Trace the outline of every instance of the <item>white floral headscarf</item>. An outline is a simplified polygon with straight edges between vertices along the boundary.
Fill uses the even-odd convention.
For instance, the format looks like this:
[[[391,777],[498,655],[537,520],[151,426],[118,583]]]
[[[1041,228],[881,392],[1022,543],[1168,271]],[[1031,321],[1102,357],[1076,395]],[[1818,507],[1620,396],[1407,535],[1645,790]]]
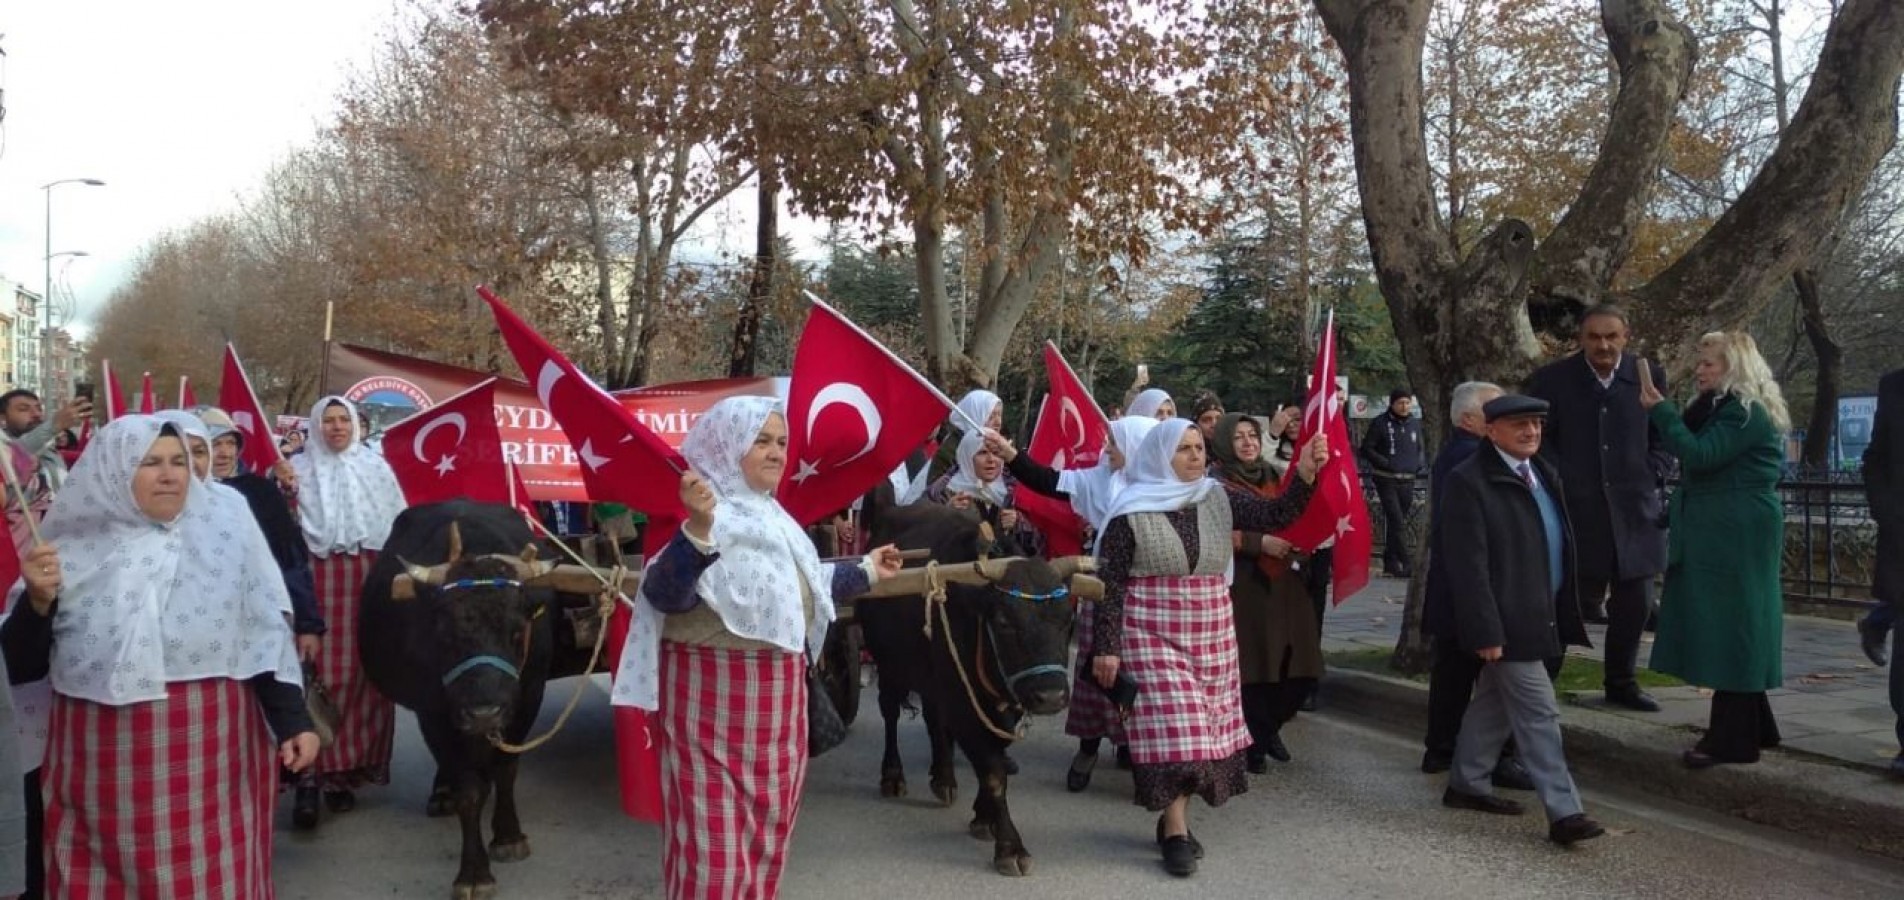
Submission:
[[[299,520],[310,551],[319,558],[382,549],[396,518],[406,507],[404,496],[392,469],[378,452],[365,445],[359,429],[356,406],[342,397],[330,396],[320,399],[311,411],[311,433],[302,453],[292,457],[299,484]],[[332,451],[322,436],[323,412],[333,404],[342,405],[350,415],[353,438],[343,451]]]

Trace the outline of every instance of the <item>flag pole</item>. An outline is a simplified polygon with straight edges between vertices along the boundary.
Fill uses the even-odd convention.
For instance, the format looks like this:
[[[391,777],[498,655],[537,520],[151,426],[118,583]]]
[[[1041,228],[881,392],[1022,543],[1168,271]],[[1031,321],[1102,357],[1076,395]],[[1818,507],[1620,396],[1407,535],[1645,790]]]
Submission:
[[[12,463],[12,458],[0,462],[0,473],[4,473],[4,478],[8,487],[16,497],[21,507],[22,516],[27,523],[34,547],[44,546],[44,541],[37,526],[37,519],[32,510],[26,494]]]
[[[973,420],[961,410],[938,388],[878,340],[810,290],[802,288],[802,292],[813,305],[830,313],[841,322],[883,353],[892,362],[910,375],[948,409],[952,411],[974,428],[982,430],[983,426]]]

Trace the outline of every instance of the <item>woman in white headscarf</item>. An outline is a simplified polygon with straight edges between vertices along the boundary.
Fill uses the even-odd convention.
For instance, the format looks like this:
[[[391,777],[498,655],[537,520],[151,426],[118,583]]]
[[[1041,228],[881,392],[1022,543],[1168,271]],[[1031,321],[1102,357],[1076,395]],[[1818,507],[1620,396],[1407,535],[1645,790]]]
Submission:
[[[1002,399],[989,390],[977,389],[967,392],[955,405],[957,410],[949,415],[939,434],[940,445],[927,469],[928,483],[935,482],[960,466],[956,455],[961,438],[973,430],[974,422],[980,427],[976,430],[989,429],[1002,432],[1004,411]]]
[[[1232,529],[1274,533],[1296,522],[1312,494],[1315,473],[1330,451],[1320,434],[1305,449],[1289,491],[1274,499],[1227,491],[1207,476],[1206,448],[1201,432],[1188,420],[1171,419],[1155,427],[1126,462],[1129,484],[1115,500],[1098,548],[1105,597],[1097,604],[1091,670],[1101,686],[1112,688],[1120,671],[1127,669],[1139,689],[1126,728],[1132,753],[1137,804],[1161,813],[1155,832],[1167,871],[1180,877],[1195,873],[1202,848],[1188,830],[1188,798],[1198,795],[1214,807],[1247,790],[1245,750],[1251,743],[1237,703],[1240,691],[1237,651],[1226,572],[1232,560]]]
[[[233,529],[190,470],[188,452],[178,429],[154,416],[127,416],[102,427],[72,473],[42,528],[47,543],[23,559],[24,598],[1,632],[11,665],[49,672],[55,695],[45,768],[47,897],[272,897],[271,837],[277,763],[303,770],[316,756],[317,739],[305,710],[288,615],[289,599],[265,540],[256,528]]]
[[[771,495],[784,473],[788,431],[779,400],[763,397],[732,397],[718,403],[695,423],[681,449],[691,468],[681,479],[680,496],[690,518],[646,570],[613,690],[614,703],[656,712],[662,764],[665,892],[668,898],[771,898],[777,894],[807,766],[806,667],[811,651],[821,646],[837,598],[856,596],[903,565],[892,545],[873,550],[858,565],[822,564],[808,536]]]
[[[1111,423],[1109,437],[1094,467],[1056,472],[1019,453],[1011,443],[995,433],[987,436],[989,449],[1007,461],[1007,467],[1022,487],[1050,497],[1068,500],[1094,536],[1101,535],[1116,497],[1127,484],[1125,470],[1128,459],[1126,448],[1133,452],[1159,421],[1149,417],[1125,416]],[[1120,712],[1098,688],[1085,682],[1090,676],[1081,669],[1075,672],[1071,700],[1067,708],[1065,733],[1079,739],[1078,749],[1067,772],[1066,789],[1079,793],[1088,787],[1105,737],[1111,740],[1120,767],[1129,768],[1130,757]],[[1092,654],[1094,604],[1086,599],[1078,601],[1076,627],[1079,660],[1089,659]]]
[[[1171,395],[1161,389],[1151,388],[1142,391],[1134,396],[1127,405],[1126,416],[1132,416],[1152,418],[1162,421],[1175,417],[1177,410]]]
[[[355,808],[354,789],[366,784],[388,784],[395,718],[394,705],[371,685],[359,660],[357,630],[360,588],[406,502],[393,472],[380,454],[364,445],[354,404],[332,395],[318,400],[309,419],[315,436],[293,460],[298,489],[299,522],[311,557],[319,614],[330,627],[313,667],[340,712],[333,743],[323,751],[312,776],[299,784],[293,810],[294,826],[308,829],[318,825],[318,790],[334,813]]]
[[[957,445],[957,466],[933,482],[926,492],[925,500],[957,508],[977,510],[983,520],[992,526],[998,546],[996,555],[1042,556],[1044,543],[1041,535],[1015,507],[1013,500],[1017,482],[1007,473],[1004,459],[987,446],[986,431],[977,430],[964,433]]]

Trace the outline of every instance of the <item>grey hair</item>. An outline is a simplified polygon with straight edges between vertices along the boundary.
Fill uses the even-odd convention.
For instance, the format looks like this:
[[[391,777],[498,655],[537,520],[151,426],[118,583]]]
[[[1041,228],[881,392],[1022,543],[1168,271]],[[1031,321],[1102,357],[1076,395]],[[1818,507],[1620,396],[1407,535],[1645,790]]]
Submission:
[[[1479,413],[1484,405],[1481,396],[1491,391],[1497,395],[1504,393],[1504,389],[1493,383],[1481,381],[1470,381],[1459,384],[1452,392],[1450,425],[1458,426],[1464,414],[1471,411]]]

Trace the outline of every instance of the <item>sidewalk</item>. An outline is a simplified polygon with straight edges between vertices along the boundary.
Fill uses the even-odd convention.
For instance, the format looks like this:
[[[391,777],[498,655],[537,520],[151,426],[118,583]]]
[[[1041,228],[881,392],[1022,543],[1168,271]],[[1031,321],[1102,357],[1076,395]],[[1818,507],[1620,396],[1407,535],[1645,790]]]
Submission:
[[[1562,726],[1570,766],[1577,775],[1620,782],[1643,791],[1864,851],[1904,860],[1904,785],[1887,778],[1883,771],[1898,750],[1886,690],[1887,673],[1863,658],[1852,623],[1787,615],[1785,639],[1785,687],[1769,693],[1784,740],[1782,748],[1767,751],[1759,764],[1691,771],[1678,760],[1706,723],[1710,699],[1696,687],[1648,688],[1662,705],[1661,713],[1639,713],[1605,705],[1596,689],[1572,693],[1562,703]],[[1418,735],[1426,728],[1427,685],[1397,676],[1336,666],[1323,678],[1323,709],[1375,720],[1389,728]],[[1401,626],[1406,582],[1378,578],[1362,593],[1326,613],[1324,651],[1392,650]],[[1642,666],[1650,655],[1650,634],[1641,652]],[[1588,626],[1597,644],[1605,627]],[[1598,658],[1600,651],[1575,651]]]

